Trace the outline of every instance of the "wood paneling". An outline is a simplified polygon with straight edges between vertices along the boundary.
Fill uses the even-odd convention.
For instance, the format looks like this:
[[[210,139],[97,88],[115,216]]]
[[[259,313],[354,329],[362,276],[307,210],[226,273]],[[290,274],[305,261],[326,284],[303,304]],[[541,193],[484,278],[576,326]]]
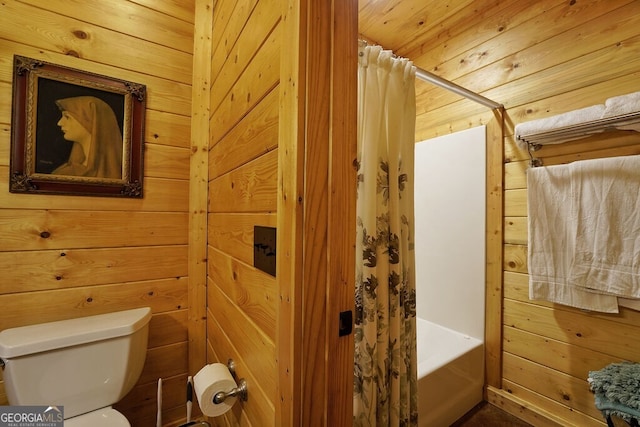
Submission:
[[[251,386],[251,398],[256,400],[250,404],[246,403],[235,405],[231,413],[225,416],[210,419],[212,425],[218,426],[239,425],[272,425],[274,410],[271,397],[265,392],[264,387],[269,387],[269,381],[265,385],[261,381],[265,376],[255,376],[253,371],[248,369],[245,363],[236,365],[236,371],[238,376],[245,379]],[[218,323],[214,316],[209,315],[207,320],[208,340],[208,360],[213,361],[220,361],[225,364],[225,358],[230,358],[236,361],[242,360],[241,354],[232,343],[232,338],[226,335],[226,325]]]
[[[355,2],[338,1],[301,1],[300,14],[298,56],[304,59],[305,79],[301,95],[306,107],[291,112],[300,129],[305,129],[303,137],[290,141],[283,149],[293,149],[294,155],[286,161],[304,177],[304,186],[297,190],[302,192],[302,227],[290,230],[297,232],[296,257],[301,257],[302,274],[299,282],[291,284],[299,288],[290,303],[304,307],[294,324],[290,340],[295,351],[300,351],[301,362],[298,368],[302,396],[293,399],[293,405],[300,405],[292,411],[301,415],[299,420],[294,419],[292,425],[299,425],[310,419],[320,425],[348,425],[352,423],[352,387],[353,335],[339,336],[340,312],[354,309],[355,245],[353,226],[355,219],[356,172],[355,167],[357,139],[357,82],[344,77],[357,75],[357,43],[343,44],[340,37],[352,40],[356,38]],[[292,183],[299,184],[299,178],[291,176]],[[286,227],[285,222],[279,222],[279,227]]]
[[[210,108],[209,124],[207,235],[208,239],[207,334],[207,362],[225,362],[230,358],[234,359],[238,374],[249,382],[250,398],[223,416],[209,419],[215,426],[258,425],[274,425],[277,372],[275,339],[277,303],[277,279],[253,267],[254,225],[275,226],[277,208],[278,138],[278,122],[277,89],[279,81],[281,32],[279,28],[281,10],[276,0],[243,1],[221,0],[214,4],[209,100]]]
[[[190,279],[189,290],[189,373],[194,376],[206,364],[207,358],[206,334],[207,298],[207,194],[209,167],[208,159],[209,135],[209,117],[210,83],[209,76],[211,68],[211,39],[214,4],[214,0],[197,0],[195,6],[197,12],[194,28],[193,97],[191,116],[192,125],[191,142],[189,200],[189,262],[188,266]],[[201,413],[199,405],[196,405],[195,415]]]
[[[33,209],[40,210],[44,209],[67,210],[73,211],[77,210],[86,211],[89,207],[93,210],[107,211],[162,212],[185,212],[184,208],[188,203],[188,191],[189,183],[183,180],[150,178],[145,178],[144,197],[140,199],[119,199],[103,197],[63,197],[52,195],[14,194],[8,193],[8,180],[6,185],[7,191],[0,192],[0,206],[16,209]],[[8,167],[0,166],[0,176],[9,177],[9,171]],[[157,223],[155,227],[162,227],[162,223]]]
[[[254,226],[276,227],[276,214],[267,213],[241,214],[222,213],[220,214],[210,214],[208,222],[208,241],[211,246],[247,264],[253,264],[254,236]]]
[[[149,122],[145,121],[146,129],[146,134],[169,138],[166,132],[180,133],[184,128],[184,123],[189,121],[188,113],[191,107],[191,85],[175,81],[171,76],[158,76],[154,74],[144,74],[110,65],[90,61],[90,71],[96,73],[147,85],[147,110],[171,113],[182,116],[182,128],[173,129],[166,126],[155,128],[149,126]],[[4,58],[0,62],[4,65],[0,69],[0,90],[3,98],[10,100],[11,92],[13,55],[18,53],[21,55],[40,59],[73,68],[86,69],[87,60],[68,55],[63,52],[51,51],[46,51],[16,42],[9,39],[0,44],[0,57]],[[3,118],[1,122],[10,124],[10,104],[3,104],[0,109]],[[188,133],[182,133],[177,140],[181,142]]]
[[[234,80],[230,78],[218,79],[213,84],[216,89],[213,93],[224,92],[225,96],[220,105],[213,112],[211,123],[211,140],[213,145],[243,117],[260,102],[278,83],[279,77],[279,62],[274,61],[279,58],[281,35],[279,26],[275,26],[274,30],[270,33],[253,58],[239,76]]]
[[[356,37],[356,3],[318,2],[293,2],[274,0],[240,2],[221,0],[215,4],[212,45],[209,140],[208,263],[208,361],[225,361],[229,356],[235,359],[239,374],[248,377],[255,396],[221,418],[210,420],[216,425],[265,425],[292,426],[309,421],[341,425],[351,421],[351,397],[352,341],[337,337],[338,310],[353,309],[353,241],[344,237],[352,227],[355,183],[355,45],[343,45],[342,40]],[[277,226],[277,278],[253,268],[253,227],[257,225]],[[341,402],[329,410],[328,389],[334,390]],[[340,373],[330,379],[328,372],[334,362]]]
[[[326,149],[328,153],[327,176],[327,192],[316,197],[328,197],[327,226],[327,278],[324,284],[327,309],[326,320],[327,338],[324,351],[325,356],[326,386],[323,391],[325,404],[319,409],[326,414],[327,425],[350,425],[353,421],[353,382],[354,338],[352,334],[340,336],[341,320],[339,313],[352,310],[355,306],[355,235],[352,230],[356,215],[356,170],[355,163],[357,156],[357,80],[349,77],[357,74],[357,45],[343,42],[357,37],[357,1],[336,0],[323,8],[324,22],[330,23],[324,36],[330,40],[329,47],[331,84],[323,93],[318,93],[314,102],[318,103],[327,96],[331,97],[328,123],[329,131]],[[317,193],[312,187],[309,192]],[[316,50],[312,43],[311,50]]]
[[[211,68],[211,82],[215,81],[218,74],[221,70],[222,66],[229,57],[231,51],[257,3],[259,0],[252,0],[243,2],[225,1],[220,1],[215,4],[213,30],[211,43],[212,45],[212,52],[211,63],[216,65]]]
[[[151,307],[154,314],[150,331],[150,337],[158,336],[162,330],[157,327],[165,322],[158,319],[170,320],[160,314],[187,309],[186,284],[187,278],[150,280],[142,282],[132,282],[42,291],[13,293],[0,295],[0,300],[4,308],[1,320],[1,329],[93,315],[145,306]],[[159,338],[150,338],[150,343],[167,343]],[[60,307],[65,307],[61,312]],[[177,333],[171,336],[177,337]]]
[[[278,132],[278,91],[275,87],[264,99],[257,107],[248,112],[239,124],[221,138],[211,149],[209,154],[211,167],[212,179],[240,166],[244,163],[252,160],[276,148]]]
[[[502,141],[504,137],[504,111],[500,109],[494,112],[495,116],[488,124],[486,128],[487,137],[486,152],[486,210],[485,251],[486,257],[485,280],[485,363],[485,382],[489,385],[496,386],[500,384],[502,355],[500,351],[502,314],[501,305],[501,299],[503,294],[502,277],[502,246],[505,233],[502,220],[504,210],[503,193],[504,195],[503,174],[503,160]]]
[[[52,0],[45,3],[35,0],[22,0],[22,2],[62,15],[71,16],[81,21],[87,21],[99,26],[130,36],[147,40],[152,40],[156,43],[192,54],[193,46],[193,23],[177,19],[170,14],[130,2],[106,1],[88,3],[81,0]]]
[[[224,66],[216,67],[217,73],[215,79],[216,91],[211,92],[211,109],[217,109],[246,68],[253,68],[267,65],[274,73],[278,73],[280,67],[269,67],[274,50],[260,49],[263,43],[271,44],[274,49],[278,49],[279,36],[274,33],[274,38],[268,39],[269,34],[273,32],[280,19],[281,11],[279,7],[279,0],[259,0],[243,25],[252,31],[242,31],[236,34],[229,34],[225,42],[231,42],[233,36],[237,36],[233,42],[226,44],[229,48],[224,59]],[[243,16],[239,14],[229,17],[236,22],[242,22]],[[232,94],[229,99],[233,101],[243,99],[237,97],[237,88],[236,95]],[[263,76],[261,72],[252,76],[259,79]],[[252,91],[247,89],[247,98],[251,97]],[[259,58],[258,54],[266,58],[266,62]],[[238,87],[247,87],[246,83]]]
[[[276,211],[277,172],[278,164],[277,150],[273,150],[262,156],[222,176],[211,181],[209,187],[209,212],[272,212]]]
[[[0,318],[0,329],[30,324],[84,316],[144,306],[152,307],[149,346],[144,371],[136,387],[117,406],[136,427],[153,424],[156,410],[155,391],[158,377],[164,378],[164,418],[166,425],[177,425],[184,417],[184,386],[188,372],[188,317],[189,171],[191,117],[194,1],[148,2],[144,0],[72,1],[55,0],[48,2],[11,0],[0,4],[0,268],[4,273],[0,288],[0,299],[4,314]],[[94,73],[145,84],[148,94],[145,133],[145,193],[143,199],[9,194],[7,183],[10,145],[12,64],[14,53]],[[6,404],[6,396],[0,390],[0,404]]]
[[[276,299],[277,295],[276,288],[276,281],[274,277],[231,257],[211,247],[209,253],[208,274],[212,281],[227,297],[234,305],[238,306],[249,319],[273,341],[275,341]]]
[[[142,247],[124,248],[49,250],[0,253],[0,265],[11,266],[4,274],[4,282],[1,293],[9,293],[74,287],[105,284],[126,281],[136,281],[148,279],[158,279],[172,276],[178,277],[187,275],[187,246],[172,246]]]
[[[192,2],[188,2],[180,0],[167,0],[159,3],[155,0],[130,0],[133,2],[164,13],[170,16],[192,23],[194,23],[195,6]],[[204,13],[204,11],[199,11],[200,13]]]
[[[187,241],[187,214],[180,212],[164,212],[160,213],[109,211],[74,211],[72,216],[67,210],[49,210],[3,209],[0,213],[0,233],[3,237],[0,252],[13,251],[27,251],[51,249],[70,249],[100,247],[128,247],[156,245],[185,245]],[[154,223],[159,217],[165,225],[160,231]],[[77,239],[80,234],[84,239]]]
[[[279,233],[277,237],[277,246],[278,250],[277,269],[279,302],[277,316],[277,343],[288,343],[277,347],[278,373],[278,387],[276,397],[275,426],[295,426],[301,424],[301,363],[302,357],[301,334],[297,326],[301,321],[303,307],[300,303],[302,292],[301,286],[296,286],[303,281],[302,248],[303,212],[302,202],[304,194],[304,121],[300,110],[304,97],[305,62],[300,58],[294,61],[287,60],[283,54],[281,61],[281,77],[279,99],[279,127],[277,225],[280,229],[287,228],[287,233]],[[306,43],[304,28],[305,3],[292,0],[282,3],[284,32],[291,35],[283,40],[282,48],[286,52],[293,52],[297,58]]]
[[[192,54],[182,52],[156,44],[153,39],[147,40],[130,36],[111,29],[99,26],[99,23],[87,22],[12,0],[3,2],[0,17],[0,38],[31,46],[36,45],[42,49],[82,58],[92,62],[105,63],[115,67],[131,70],[143,74],[151,74],[157,76],[167,76],[176,81],[187,84],[191,83]],[[133,42],[136,46],[135,51],[129,48]],[[130,20],[129,15],[120,19]],[[142,7],[138,13],[146,13]],[[11,31],[19,27],[21,31]],[[92,20],[99,20],[95,15]],[[82,3],[86,9],[88,4]],[[167,56],[172,61],[166,61]]]

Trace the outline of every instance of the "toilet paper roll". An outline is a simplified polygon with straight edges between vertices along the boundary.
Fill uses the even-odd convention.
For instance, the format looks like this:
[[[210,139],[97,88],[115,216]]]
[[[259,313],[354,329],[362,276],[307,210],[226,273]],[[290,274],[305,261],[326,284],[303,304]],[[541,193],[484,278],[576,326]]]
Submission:
[[[229,393],[237,385],[227,366],[220,363],[215,363],[204,366],[194,377],[194,387],[196,396],[202,412],[207,416],[214,417],[219,416],[227,412],[232,407],[236,400],[236,396],[226,398],[224,402],[217,404],[212,401],[216,393],[221,392]]]

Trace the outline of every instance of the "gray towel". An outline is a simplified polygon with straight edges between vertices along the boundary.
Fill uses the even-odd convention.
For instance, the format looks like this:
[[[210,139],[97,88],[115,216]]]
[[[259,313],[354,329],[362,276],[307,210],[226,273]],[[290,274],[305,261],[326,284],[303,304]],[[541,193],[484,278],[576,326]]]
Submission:
[[[605,419],[611,416],[616,416],[624,420],[629,423],[633,420],[640,420],[640,411],[618,403],[609,401],[604,395],[603,393],[595,393],[595,405],[597,409],[601,411]]]
[[[628,407],[637,411],[640,410],[640,363],[622,362],[620,363],[613,363],[598,371],[590,371],[588,380],[591,390],[595,392],[597,396],[603,397],[610,402]]]

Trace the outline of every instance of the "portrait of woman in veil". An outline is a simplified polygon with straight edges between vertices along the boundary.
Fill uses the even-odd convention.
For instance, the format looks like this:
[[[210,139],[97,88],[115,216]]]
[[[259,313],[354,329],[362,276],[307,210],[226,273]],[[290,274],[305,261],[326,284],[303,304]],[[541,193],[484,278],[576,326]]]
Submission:
[[[146,86],[140,84],[57,65],[40,60],[14,55],[14,73],[12,115],[12,129],[9,190],[13,193],[42,193],[141,198],[144,179],[144,126],[146,111]]]
[[[50,173],[58,175],[85,176],[118,179],[122,179],[122,135],[116,119],[115,113],[107,103],[96,97],[90,96],[80,96],[57,100],[56,104],[60,109],[61,117],[57,124],[63,133],[66,140],[73,142],[70,154],[66,162],[55,169]]]

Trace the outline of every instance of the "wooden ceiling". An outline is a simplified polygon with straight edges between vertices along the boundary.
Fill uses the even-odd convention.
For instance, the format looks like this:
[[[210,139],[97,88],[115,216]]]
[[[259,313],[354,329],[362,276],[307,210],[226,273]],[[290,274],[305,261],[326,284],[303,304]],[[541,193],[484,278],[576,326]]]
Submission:
[[[500,10],[505,7],[494,0],[359,0],[359,29],[360,37],[368,41],[379,45],[413,61],[415,65],[448,79],[455,80],[455,75],[446,76],[447,72],[437,66],[450,59],[452,52],[446,53],[448,46],[455,43],[457,50],[471,47],[477,42],[472,35],[485,39],[499,34],[506,26],[509,16],[501,16]]]
[[[428,45],[450,31],[449,27],[459,24],[465,14],[473,14],[472,0],[445,1],[436,0],[358,0],[359,31],[361,36],[369,42],[376,43],[387,49],[393,50],[397,54],[408,58],[414,61],[421,56],[422,46]]]

